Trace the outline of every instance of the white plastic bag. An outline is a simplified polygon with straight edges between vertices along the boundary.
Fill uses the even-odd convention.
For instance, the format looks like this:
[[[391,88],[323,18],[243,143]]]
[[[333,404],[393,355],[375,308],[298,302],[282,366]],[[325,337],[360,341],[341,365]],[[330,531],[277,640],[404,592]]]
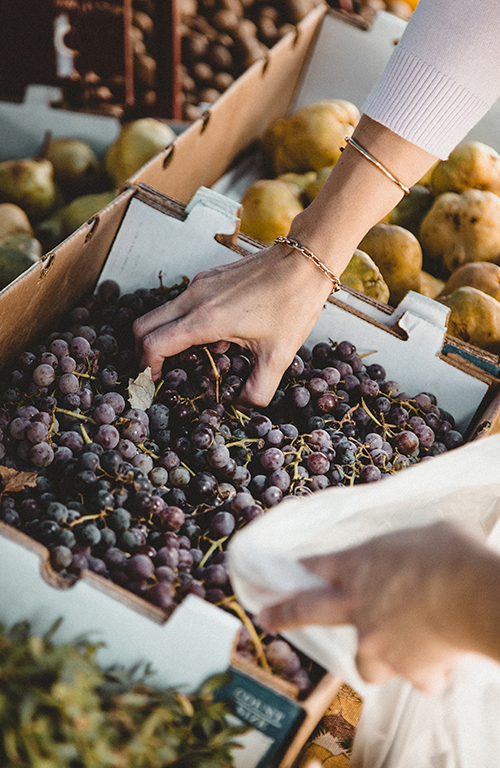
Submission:
[[[428,524],[443,519],[461,522],[486,539],[491,534],[490,545],[494,546],[500,509],[500,435],[478,440],[372,484],[325,489],[308,497],[289,498],[235,535],[229,548],[230,577],[238,598],[247,609],[254,613],[294,592],[320,585],[321,580],[305,570],[298,560],[304,557],[340,550],[389,531]],[[471,655],[464,656],[457,671],[446,690],[440,694],[422,694],[400,678],[378,685],[368,685],[360,677],[355,669],[356,633],[353,627],[326,627],[312,626],[284,634],[291,642],[330,671],[340,676],[363,697],[362,716],[357,729],[351,765],[356,768],[497,768],[500,764],[500,665],[483,658]]]

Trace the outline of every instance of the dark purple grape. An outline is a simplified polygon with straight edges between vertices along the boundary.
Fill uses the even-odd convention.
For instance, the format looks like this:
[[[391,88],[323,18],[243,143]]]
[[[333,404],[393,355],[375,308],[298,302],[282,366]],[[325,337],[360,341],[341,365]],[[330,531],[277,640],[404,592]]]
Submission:
[[[367,398],[375,398],[379,394],[380,390],[378,383],[372,379],[367,379],[359,383],[359,393],[362,397]]]
[[[286,470],[282,469],[279,469],[273,472],[272,472],[268,479],[268,483],[270,486],[274,486],[280,489],[284,493],[289,489],[291,482],[290,476]]]
[[[443,441],[447,449],[451,450],[462,445],[464,441],[462,434],[458,430],[450,429],[444,434]]]
[[[262,493],[260,497],[261,503],[266,507],[271,507],[276,505],[282,500],[283,496],[283,492],[279,487],[275,486],[268,486]]]
[[[166,612],[171,612],[175,605],[174,599],[175,593],[174,587],[166,581],[159,581],[148,589],[145,595],[149,601]]]
[[[325,342],[319,342],[312,348],[310,361],[311,359],[314,364],[322,367],[330,357],[332,353],[332,347],[329,343]],[[303,360],[306,360],[305,353],[303,348],[299,349],[299,353]]]
[[[37,386],[42,387],[47,387],[51,385],[54,381],[56,377],[55,371],[52,365],[46,364],[41,364],[36,367],[33,371],[33,381]]]
[[[60,571],[64,570],[71,565],[73,558],[73,554],[70,548],[62,545],[57,545],[50,548],[50,562],[55,571]]]
[[[306,462],[309,470],[313,474],[318,475],[322,475],[327,473],[330,467],[330,462],[323,452],[315,451],[307,456]]]
[[[419,440],[416,434],[410,431],[404,430],[395,436],[394,441],[395,446],[399,452],[406,456],[411,456],[416,451],[418,451],[419,445]]]
[[[381,478],[382,474],[380,470],[377,466],[371,465],[366,465],[361,468],[359,475],[360,483],[369,483],[377,481]]]
[[[389,418],[390,422],[396,426],[402,426],[406,424],[408,420],[409,416],[408,410],[401,406],[393,406],[389,413]]]
[[[235,519],[233,515],[226,511],[220,511],[215,514],[210,523],[210,532],[217,538],[229,536],[235,529]]]
[[[41,468],[49,466],[52,462],[54,458],[54,451],[51,445],[46,442],[40,442],[32,446],[29,452],[29,455],[32,462],[36,467]]]
[[[300,356],[296,354],[293,359],[291,363],[285,372],[285,376],[291,378],[295,378],[299,377],[303,374],[304,370],[304,362]]]
[[[340,375],[340,371],[336,368],[332,366],[328,366],[321,370],[320,376],[325,379],[325,380],[329,386],[334,386],[338,384],[340,380],[341,376]]]
[[[281,468],[284,463],[284,453],[278,448],[268,448],[261,453],[260,460],[263,469],[268,472],[272,472]]]
[[[338,405],[338,398],[333,392],[328,392],[324,394],[317,398],[316,405],[317,409],[322,413],[331,413],[337,409]]]
[[[98,429],[94,437],[95,442],[102,446],[105,451],[115,448],[118,444],[120,440],[120,435],[117,429],[111,424],[102,424]]]
[[[384,381],[386,378],[386,373],[385,368],[381,365],[377,363],[374,363],[367,366],[366,370],[371,378],[377,381]]]
[[[228,572],[224,565],[220,564],[211,564],[206,567],[203,573],[203,579],[204,583],[210,586],[223,587],[228,581]]]
[[[91,352],[91,346],[88,340],[82,336],[74,336],[70,343],[70,348],[71,356],[75,358],[75,360],[85,360]]]
[[[184,512],[180,507],[174,506],[167,506],[160,514],[163,526],[167,530],[176,532],[181,528],[185,521],[185,516]]]
[[[435,439],[435,434],[431,427],[424,423],[425,424],[413,426],[413,429],[419,440],[420,446],[424,448],[428,448],[434,443]]]
[[[155,571],[155,568],[151,559],[147,555],[134,553],[126,562],[127,573],[132,580],[143,580],[151,578]]]

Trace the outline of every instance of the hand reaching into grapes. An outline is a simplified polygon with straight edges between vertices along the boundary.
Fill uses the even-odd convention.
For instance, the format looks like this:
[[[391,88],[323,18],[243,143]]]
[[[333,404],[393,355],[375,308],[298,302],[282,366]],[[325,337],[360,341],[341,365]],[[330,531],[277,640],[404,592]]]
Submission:
[[[240,396],[240,401],[265,406],[270,401],[285,370],[314,325],[331,289],[331,282],[301,255],[285,246],[277,245],[235,262],[200,273],[193,280],[187,290],[176,299],[138,319],[133,326],[144,366],[151,366],[153,378],[159,379],[164,358],[177,353],[195,344],[205,344],[222,340],[236,342],[250,351],[255,359],[254,368]]]
[[[250,351],[255,359],[254,368],[240,396],[240,402],[264,406],[269,403],[285,370],[309,334],[332,288],[329,278],[302,254],[286,245],[278,244],[232,263],[200,273],[192,281],[188,289],[176,299],[137,320],[134,325],[137,347],[143,366],[151,366],[153,378],[159,380],[164,359],[194,345],[223,341],[236,342]],[[293,220],[289,235],[311,251],[338,277],[343,273],[357,246],[370,227],[380,221],[399,201],[402,195],[401,189],[349,145],[336,163],[327,181],[313,202]],[[415,183],[432,164],[435,158],[378,123],[363,115],[353,135],[409,185]]]
[[[263,611],[258,620],[267,631],[278,632],[312,624],[332,625],[353,624],[358,630],[357,666],[362,677],[369,682],[381,682],[395,675],[402,675],[421,690],[430,691],[441,688],[449,677],[460,655],[465,652],[476,651],[500,660],[499,638],[500,559],[480,544],[456,528],[444,523],[438,523],[425,528],[406,530],[381,536],[357,547],[330,555],[308,558],[303,565],[327,582],[328,586],[323,589],[301,593]]]

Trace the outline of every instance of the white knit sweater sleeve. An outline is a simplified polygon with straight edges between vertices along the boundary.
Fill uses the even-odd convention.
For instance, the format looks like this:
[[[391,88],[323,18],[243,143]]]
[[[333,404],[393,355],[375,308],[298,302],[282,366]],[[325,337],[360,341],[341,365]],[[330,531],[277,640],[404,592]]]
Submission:
[[[420,0],[386,67],[363,107],[364,113],[404,138],[443,160],[500,97],[500,0]]]

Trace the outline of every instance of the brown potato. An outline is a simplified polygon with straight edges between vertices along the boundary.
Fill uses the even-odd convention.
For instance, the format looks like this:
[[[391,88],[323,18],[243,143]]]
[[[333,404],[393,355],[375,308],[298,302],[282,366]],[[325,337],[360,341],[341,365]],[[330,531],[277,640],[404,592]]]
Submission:
[[[232,53],[225,47],[219,44],[214,44],[210,49],[208,56],[208,60],[214,69],[220,71],[233,71],[234,63]]]
[[[212,67],[207,63],[203,61],[199,61],[194,64],[192,68],[192,74],[195,79],[199,84],[204,85],[210,83],[213,79],[214,73]]]
[[[232,10],[226,9],[219,9],[212,17],[212,23],[215,28],[220,31],[230,33],[235,31],[240,23],[240,18]]]
[[[231,74],[227,72],[222,71],[214,74],[211,84],[212,86],[222,93],[234,82],[234,78]]]

